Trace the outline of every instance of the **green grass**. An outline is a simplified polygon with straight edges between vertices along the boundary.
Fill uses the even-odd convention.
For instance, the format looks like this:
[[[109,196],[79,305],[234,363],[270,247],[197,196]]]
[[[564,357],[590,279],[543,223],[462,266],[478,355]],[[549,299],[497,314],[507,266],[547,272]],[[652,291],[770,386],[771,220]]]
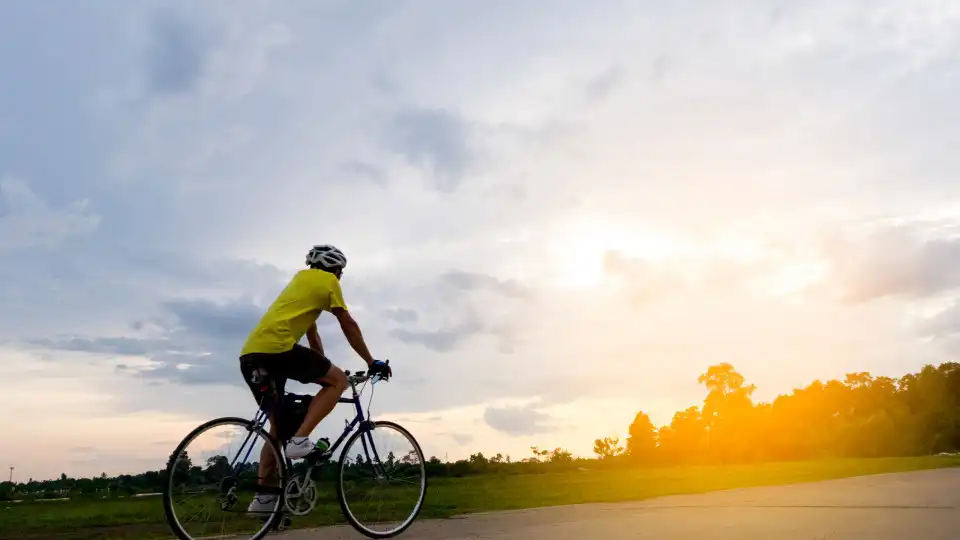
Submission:
[[[803,482],[882,473],[960,466],[960,457],[938,457],[855,459],[770,463],[751,465],[573,471],[561,473],[515,475],[491,475],[461,478],[431,478],[421,518],[442,518],[465,513],[581,503],[637,500],[666,495],[704,492],[722,489]],[[161,498],[101,500],[31,503],[0,503],[0,540],[25,539],[77,540],[169,538],[170,534],[164,522]],[[323,499],[310,516],[295,519],[295,527],[316,526],[343,522],[334,494],[323,493]]]

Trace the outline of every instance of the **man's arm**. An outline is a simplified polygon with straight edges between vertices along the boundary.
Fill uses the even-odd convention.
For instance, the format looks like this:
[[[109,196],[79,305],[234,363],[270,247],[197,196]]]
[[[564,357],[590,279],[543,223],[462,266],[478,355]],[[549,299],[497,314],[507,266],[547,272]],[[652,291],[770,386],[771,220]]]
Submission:
[[[347,309],[338,307],[331,310],[332,314],[337,318],[340,323],[341,328],[348,342],[361,358],[370,366],[375,361],[368,349],[366,345],[358,324]]]
[[[320,353],[320,354],[325,356],[323,349],[322,343],[319,336],[317,327],[315,322],[307,331],[307,337],[310,347]]]

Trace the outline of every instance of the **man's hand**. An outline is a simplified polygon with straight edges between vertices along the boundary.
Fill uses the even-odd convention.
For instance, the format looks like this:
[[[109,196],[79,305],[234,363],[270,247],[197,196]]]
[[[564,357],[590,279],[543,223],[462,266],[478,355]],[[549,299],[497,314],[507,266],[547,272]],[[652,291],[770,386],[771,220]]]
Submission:
[[[383,379],[387,379],[392,376],[392,369],[389,365],[389,361],[375,360],[369,367],[369,373],[371,376],[378,375]]]

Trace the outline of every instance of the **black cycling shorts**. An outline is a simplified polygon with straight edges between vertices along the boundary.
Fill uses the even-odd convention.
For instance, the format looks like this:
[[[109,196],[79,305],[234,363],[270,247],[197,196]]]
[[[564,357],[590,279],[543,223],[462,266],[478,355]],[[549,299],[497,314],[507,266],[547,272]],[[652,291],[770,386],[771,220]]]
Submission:
[[[305,384],[314,383],[326,376],[332,365],[331,361],[318,352],[310,348],[295,343],[293,349],[280,353],[250,353],[240,357],[240,366],[243,377],[258,403],[268,411],[272,398],[264,404],[264,397],[270,397],[271,383],[276,392],[276,396],[283,396],[286,379],[292,379]]]

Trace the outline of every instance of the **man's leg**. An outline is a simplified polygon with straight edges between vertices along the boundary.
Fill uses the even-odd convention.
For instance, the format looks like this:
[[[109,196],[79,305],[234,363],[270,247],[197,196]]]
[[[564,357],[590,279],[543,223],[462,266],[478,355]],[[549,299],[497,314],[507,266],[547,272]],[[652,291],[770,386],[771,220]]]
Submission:
[[[301,426],[286,446],[286,454],[291,459],[301,459],[314,450],[314,444],[310,441],[309,436],[323,418],[331,412],[348,385],[345,374],[321,354],[314,350],[297,344],[284,358],[285,368],[290,378],[306,384],[313,383],[324,386],[312,400]]]
[[[259,406],[269,410],[270,427],[269,432],[275,439],[277,435],[276,412],[277,400],[273,405],[264,402],[276,397],[261,392],[262,374],[254,375],[254,371],[260,368],[255,358],[241,358],[241,372]],[[277,466],[276,457],[268,445],[262,445],[258,467],[258,485],[271,486],[271,480],[276,479]],[[272,511],[276,504],[277,495],[257,493],[246,510],[253,517],[262,517],[262,513]],[[274,389],[282,394],[284,386],[283,381],[274,380]]]
[[[318,424],[331,412],[346,389],[348,385],[346,376],[341,369],[334,365],[330,365],[327,375],[313,382],[324,385],[311,402],[303,422],[294,437],[309,437]]]
[[[277,469],[276,457],[269,445],[265,444],[261,448],[258,470],[258,485],[284,488],[272,482],[277,479],[276,475]],[[248,506],[247,511],[249,517],[263,518],[276,507],[277,494],[263,494],[258,491]],[[277,435],[276,417],[275,413],[271,412],[270,417],[270,428],[269,432],[275,439]]]
[[[271,486],[269,482],[273,479],[277,469],[276,457],[269,445],[265,444],[261,448],[258,471],[258,483],[262,485]],[[270,418],[270,426],[269,433],[276,441],[277,434],[276,415],[271,411]]]

